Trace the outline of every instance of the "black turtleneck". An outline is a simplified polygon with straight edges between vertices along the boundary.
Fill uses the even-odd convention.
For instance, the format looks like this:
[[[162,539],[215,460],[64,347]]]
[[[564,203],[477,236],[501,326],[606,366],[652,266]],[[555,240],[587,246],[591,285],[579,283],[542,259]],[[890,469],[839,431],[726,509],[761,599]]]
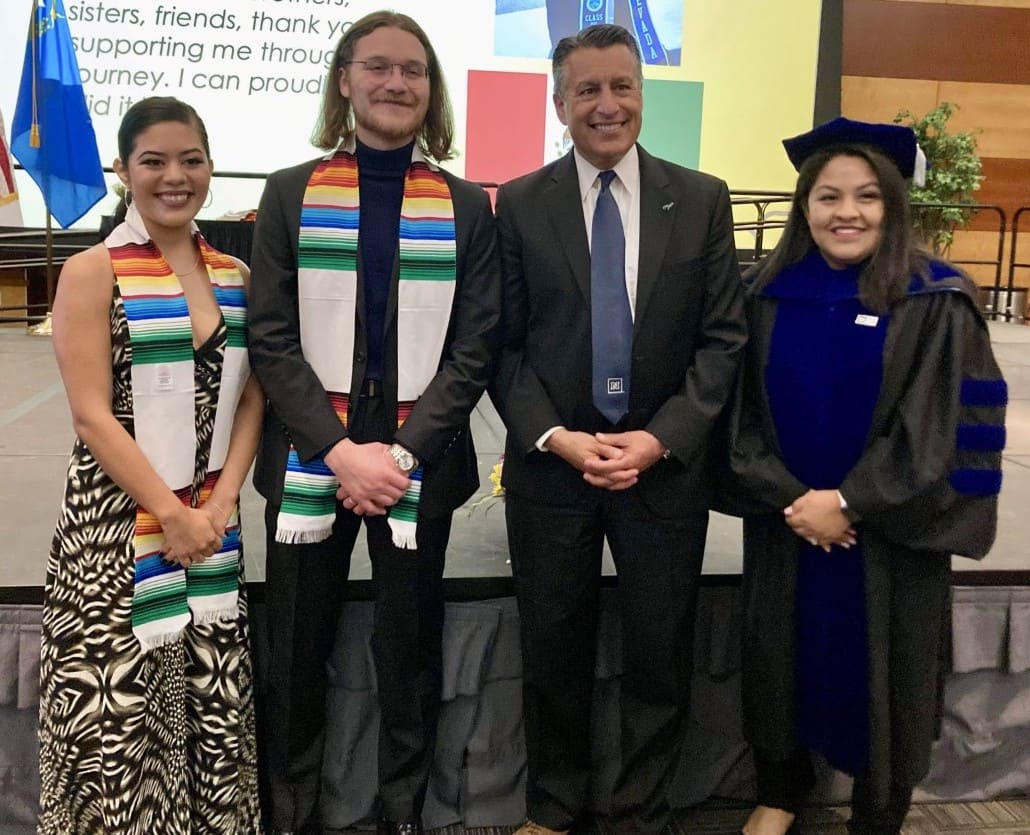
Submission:
[[[405,174],[410,164],[413,142],[394,150],[383,151],[372,148],[358,141],[356,147],[359,176],[360,207],[359,238],[364,294],[368,361],[365,374],[366,379],[383,380],[384,368],[386,314],[399,237],[399,222]]]

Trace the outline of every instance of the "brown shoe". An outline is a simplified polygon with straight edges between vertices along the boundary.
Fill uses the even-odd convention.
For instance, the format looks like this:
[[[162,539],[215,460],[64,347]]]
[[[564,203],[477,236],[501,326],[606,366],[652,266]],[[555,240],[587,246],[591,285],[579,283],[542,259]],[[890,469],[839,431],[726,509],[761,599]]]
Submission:
[[[741,831],[743,835],[787,835],[792,831],[792,827],[795,821],[795,815],[785,810],[773,807],[759,805],[753,811]]]
[[[570,830],[556,830],[548,828],[531,820],[527,820],[524,824],[515,831],[512,835],[566,835]]]

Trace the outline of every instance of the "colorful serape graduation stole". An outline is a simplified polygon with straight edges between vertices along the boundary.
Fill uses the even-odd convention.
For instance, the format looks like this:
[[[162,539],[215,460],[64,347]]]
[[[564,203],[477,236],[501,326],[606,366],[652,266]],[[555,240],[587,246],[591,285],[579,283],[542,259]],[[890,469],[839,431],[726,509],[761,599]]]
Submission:
[[[193,335],[188,309],[179,281],[149,237],[134,206],[125,220],[106,240],[128,324],[132,361],[133,416],[135,441],[159,475],[186,506],[191,506],[196,450]],[[201,623],[238,617],[238,565],[240,550],[238,507],[232,508],[221,547],[211,558],[188,569],[163,558],[164,535],[155,517],[142,507],[137,508],[134,538],[135,579],[132,612],[133,631],[145,651],[178,640],[189,621]],[[224,464],[237,403],[250,372],[246,348],[246,290],[236,262],[210,247],[197,233],[198,246],[228,331],[206,479],[193,506],[200,506],[207,500]]]
[[[340,421],[346,428],[354,349],[358,240],[360,212],[357,159],[350,149],[339,150],[319,162],[309,180],[301,209],[298,255],[298,295],[302,351],[323,386]],[[403,425],[421,393],[436,374],[450,318],[456,277],[455,225],[450,190],[442,174],[425,160],[416,146],[405,180],[399,223],[397,383],[397,426]],[[319,456],[303,464],[291,445],[275,539],[282,543],[320,542],[330,535],[336,512],[337,479]],[[395,546],[415,549],[422,466],[410,475],[411,487],[387,515]]]
[[[157,519],[140,505],[137,510],[134,544],[135,552],[135,583],[132,610],[133,629],[145,649],[176,641],[189,621],[204,623],[219,620],[234,620],[238,614],[238,576],[241,545],[238,505],[233,507],[226,525],[226,532],[219,550],[203,562],[184,569],[178,564],[165,560],[161,551],[164,544],[164,537]],[[209,498],[220,472],[208,472],[197,505],[202,506]],[[182,503],[189,508],[191,487],[174,491]]]

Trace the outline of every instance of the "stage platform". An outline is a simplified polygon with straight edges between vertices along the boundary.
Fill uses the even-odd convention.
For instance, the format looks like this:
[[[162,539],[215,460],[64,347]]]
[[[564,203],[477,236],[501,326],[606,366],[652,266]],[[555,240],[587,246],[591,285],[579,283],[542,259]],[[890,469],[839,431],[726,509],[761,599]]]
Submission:
[[[0,509],[0,587],[41,587],[44,581],[45,561],[61,496],[73,436],[68,409],[49,337],[28,336],[23,326],[0,327]],[[998,538],[988,557],[982,561],[955,558],[955,572],[968,572],[967,581],[979,584],[985,571],[995,575],[987,582],[1030,584],[1030,402],[1030,326],[991,322],[992,342],[1009,385],[1010,399]],[[448,577],[477,580],[469,588],[493,586],[484,580],[510,577],[502,506],[491,499],[472,509],[471,505],[489,494],[488,474],[503,450],[504,430],[488,399],[484,398],[473,415],[473,431],[479,456],[482,486],[480,493],[456,513],[446,572]],[[740,521],[713,513],[703,569],[706,575],[723,578],[739,575],[741,568]],[[252,583],[264,580],[263,502],[248,483],[242,498],[247,577]],[[362,580],[371,577],[366,553],[355,553],[351,579]],[[610,561],[606,561],[606,571],[613,571]]]
[[[0,563],[0,587],[40,587],[43,583],[46,553],[57,517],[73,434],[52,344],[48,338],[29,336],[23,326],[0,326],[0,507],[0,538],[6,557]],[[1030,326],[992,321],[990,334],[1009,388],[1008,429],[997,543],[984,561],[955,558],[955,571],[972,571],[967,580],[980,583],[982,572],[994,573],[993,583],[1030,584],[1030,526],[1026,510],[1030,507]],[[510,577],[503,507],[490,498],[474,510],[469,506],[489,494],[488,474],[504,449],[504,427],[485,397],[474,414],[473,426],[482,484],[480,493],[454,515],[454,530],[447,561],[447,577],[483,580]],[[741,573],[741,521],[713,514],[703,570],[712,577],[732,577]],[[248,483],[243,494],[243,516],[247,579],[252,582],[264,581],[265,549],[261,498]],[[372,574],[366,554],[355,554],[350,575],[353,580],[367,580]]]

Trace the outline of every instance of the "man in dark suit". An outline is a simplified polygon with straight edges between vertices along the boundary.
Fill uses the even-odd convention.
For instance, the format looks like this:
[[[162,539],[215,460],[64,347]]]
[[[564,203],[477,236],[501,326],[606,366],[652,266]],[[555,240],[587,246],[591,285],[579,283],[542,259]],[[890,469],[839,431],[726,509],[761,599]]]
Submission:
[[[526,834],[569,830],[587,811],[590,764],[590,717],[603,540],[608,540],[618,571],[623,654],[621,689],[621,769],[610,811],[621,829],[659,831],[671,813],[665,794],[685,731],[690,682],[694,611],[713,483],[709,455],[711,431],[730,391],[746,335],[727,186],[722,181],[652,157],[637,144],[642,114],[642,72],[636,41],[622,26],[598,25],[561,40],[553,56],[554,104],[575,145],[561,160],[502,186],[496,201],[505,289],[506,342],[491,395],[508,429],[504,470],[507,525],[522,626],[525,716],[528,762]]]
[[[430,163],[451,157],[452,120],[438,60],[423,30],[407,15],[377,11],[354,23],[338,43],[329,73],[316,144],[330,152],[326,157],[271,174],[258,210],[249,308],[251,362],[270,401],[254,481],[266,500],[269,671],[267,694],[261,700],[259,746],[270,829],[286,832],[322,832],[318,806],[325,723],[326,661],[333,644],[352,548],[364,518],[377,596],[373,645],[381,719],[379,745],[380,832],[417,833],[433,752],[440,694],[443,611],[442,576],[452,514],[479,486],[468,416],[487,384],[499,343],[501,287],[492,213],[486,192]]]

